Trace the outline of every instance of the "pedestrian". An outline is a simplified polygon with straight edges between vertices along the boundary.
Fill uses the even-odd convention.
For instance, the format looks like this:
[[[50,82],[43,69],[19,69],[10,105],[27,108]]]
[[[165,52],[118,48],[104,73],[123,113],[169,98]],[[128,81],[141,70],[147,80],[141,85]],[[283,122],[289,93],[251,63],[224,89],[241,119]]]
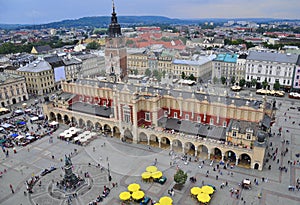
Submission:
[[[11,190],[12,194],[14,194],[14,190],[12,184],[9,185]]]

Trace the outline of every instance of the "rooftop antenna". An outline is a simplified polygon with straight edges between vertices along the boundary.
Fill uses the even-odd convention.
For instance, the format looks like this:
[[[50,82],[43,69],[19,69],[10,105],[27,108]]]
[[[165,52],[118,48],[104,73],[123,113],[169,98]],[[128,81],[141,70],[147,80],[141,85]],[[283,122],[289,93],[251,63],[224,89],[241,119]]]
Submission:
[[[114,0],[112,0],[113,13],[115,13],[115,5]]]

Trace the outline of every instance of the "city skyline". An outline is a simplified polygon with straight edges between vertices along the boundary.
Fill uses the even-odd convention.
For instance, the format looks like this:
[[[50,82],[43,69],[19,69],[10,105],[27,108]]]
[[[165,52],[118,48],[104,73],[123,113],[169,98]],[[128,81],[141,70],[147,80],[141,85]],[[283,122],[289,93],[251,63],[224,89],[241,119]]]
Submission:
[[[192,18],[270,18],[296,19],[300,19],[300,15],[297,9],[300,5],[299,0],[290,0],[288,4],[280,0],[254,0],[250,1],[242,0],[217,0],[213,1],[195,0],[168,0],[160,1],[156,0],[150,1],[126,0],[128,1],[115,0],[116,10],[119,16],[136,16],[143,15],[164,16],[172,18],[179,18],[183,19]],[[97,0],[76,1],[66,0],[60,1],[56,0],[50,1],[46,1],[41,4],[39,0],[23,0],[22,3],[18,0],[0,1],[0,24],[40,24],[70,19],[77,19],[82,17],[97,16],[109,16],[112,8],[111,0],[105,0],[105,2]],[[60,6],[61,2],[64,5]]]

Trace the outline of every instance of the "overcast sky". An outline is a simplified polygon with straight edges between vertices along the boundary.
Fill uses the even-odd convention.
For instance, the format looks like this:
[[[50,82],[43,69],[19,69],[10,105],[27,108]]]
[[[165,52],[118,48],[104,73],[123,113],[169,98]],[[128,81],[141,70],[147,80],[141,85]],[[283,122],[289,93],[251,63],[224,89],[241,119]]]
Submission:
[[[127,15],[159,15],[174,18],[253,18],[277,18],[300,19],[300,14],[299,10],[300,4],[300,0],[115,0],[117,14],[120,16]],[[0,0],[0,23],[17,24],[36,24],[45,23],[67,19],[75,19],[88,16],[107,16],[111,14],[111,0]]]

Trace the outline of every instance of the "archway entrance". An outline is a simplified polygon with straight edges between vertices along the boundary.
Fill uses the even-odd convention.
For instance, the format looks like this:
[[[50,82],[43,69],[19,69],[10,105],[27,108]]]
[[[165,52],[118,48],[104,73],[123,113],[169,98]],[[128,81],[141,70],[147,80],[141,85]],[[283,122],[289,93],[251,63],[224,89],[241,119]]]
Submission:
[[[57,116],[57,121],[60,123],[62,123],[63,119],[62,121],[62,115],[58,113]]]
[[[89,119],[87,122],[87,128],[88,130],[92,130],[94,128],[93,124]]]
[[[142,131],[139,135],[139,143],[146,145],[147,145],[148,141],[147,135],[143,132]]]
[[[105,124],[104,127],[104,134],[108,136],[111,136],[112,133],[111,128],[109,125]]]
[[[222,156],[222,151],[218,148],[214,148],[211,156],[211,159],[217,160],[221,160]]]
[[[260,164],[256,163],[255,162],[254,169],[258,170],[259,169],[259,165]]]
[[[204,145],[199,145],[198,147],[197,156],[201,158],[202,159],[207,159],[208,155],[208,148]]]
[[[195,148],[194,144],[193,144],[190,142],[186,142],[184,146],[184,149],[185,153],[183,154],[187,154],[193,156],[195,155]]]
[[[119,128],[115,126],[114,128],[113,126],[113,137],[120,138],[121,134]]]
[[[50,121],[56,121],[56,117],[54,113],[52,112],[50,112],[50,116],[49,117]]]
[[[65,124],[69,124],[70,122],[68,115],[64,115],[64,120]]]
[[[77,126],[77,121],[75,117],[72,117],[71,120],[72,126]]]
[[[247,153],[246,155],[245,153],[241,155],[239,159],[239,165],[246,168],[250,168],[251,164],[251,158]]]
[[[97,132],[101,132],[102,131],[102,127],[100,123],[98,122],[95,123],[95,128]]]
[[[232,151],[228,150],[230,151],[225,152],[224,159],[225,162],[230,162],[228,163],[233,162],[235,163],[236,159],[236,154]]]
[[[13,98],[12,101],[13,104],[16,104],[17,103],[15,98]]]
[[[78,124],[79,122],[79,127],[82,128],[86,127],[85,126],[85,123],[83,119],[80,118]]]
[[[181,141],[180,141],[176,139],[177,140],[173,140],[172,147],[175,152],[183,153],[182,152],[182,145]]]
[[[161,140],[161,148],[168,149],[170,149],[170,140],[166,137],[162,137]]]
[[[159,141],[157,136],[153,135],[150,136],[150,142],[149,140],[150,146],[156,147],[159,147]],[[165,143],[164,145],[166,145]]]
[[[125,141],[130,142],[134,141],[133,140],[133,136],[130,130],[128,129],[127,128],[124,132],[124,135]]]

